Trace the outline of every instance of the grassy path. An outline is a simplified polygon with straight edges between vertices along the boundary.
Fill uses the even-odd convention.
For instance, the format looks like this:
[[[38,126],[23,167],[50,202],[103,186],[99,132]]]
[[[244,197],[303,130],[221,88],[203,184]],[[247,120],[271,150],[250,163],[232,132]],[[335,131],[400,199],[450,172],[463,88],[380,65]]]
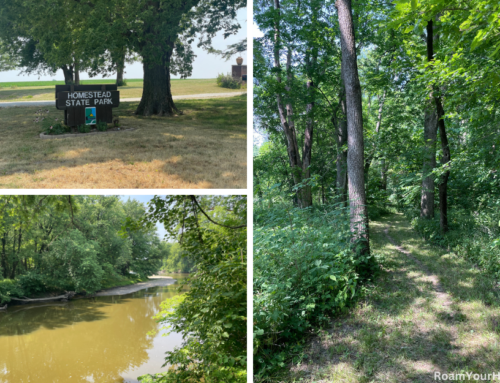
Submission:
[[[321,330],[310,346],[310,351],[302,363],[292,368],[290,381],[315,382],[347,382],[351,383],[374,382],[434,382],[434,372],[456,373],[488,374],[500,372],[500,297],[498,285],[464,260],[445,250],[426,244],[412,229],[402,215],[391,215],[374,222],[370,226],[372,251],[385,257],[382,271],[370,293],[349,312],[333,321],[331,328]],[[465,381],[474,381],[473,376],[469,380],[465,375]]]

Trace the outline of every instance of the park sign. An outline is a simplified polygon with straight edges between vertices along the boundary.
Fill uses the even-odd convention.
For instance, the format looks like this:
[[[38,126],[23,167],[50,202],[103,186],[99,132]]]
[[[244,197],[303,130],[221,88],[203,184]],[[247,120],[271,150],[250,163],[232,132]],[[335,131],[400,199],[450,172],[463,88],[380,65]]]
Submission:
[[[119,106],[119,91],[117,91],[117,85],[56,85],[56,108],[65,111],[65,119],[64,121],[67,126],[94,125],[100,122],[112,123],[113,119],[112,108]]]

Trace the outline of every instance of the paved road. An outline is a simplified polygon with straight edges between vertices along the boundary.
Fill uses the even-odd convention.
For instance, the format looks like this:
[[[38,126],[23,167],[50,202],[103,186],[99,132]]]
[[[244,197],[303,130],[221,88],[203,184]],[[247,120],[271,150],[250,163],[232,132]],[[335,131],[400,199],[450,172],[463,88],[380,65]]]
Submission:
[[[245,94],[246,92],[217,93],[199,94],[189,95],[185,95],[173,96],[173,100],[188,99],[195,99],[218,98],[222,98],[235,96]],[[5,107],[28,106],[55,106],[55,100],[50,101],[32,101],[10,102],[0,102],[0,108]],[[123,102],[127,102],[140,101],[142,98],[126,98],[119,101]]]

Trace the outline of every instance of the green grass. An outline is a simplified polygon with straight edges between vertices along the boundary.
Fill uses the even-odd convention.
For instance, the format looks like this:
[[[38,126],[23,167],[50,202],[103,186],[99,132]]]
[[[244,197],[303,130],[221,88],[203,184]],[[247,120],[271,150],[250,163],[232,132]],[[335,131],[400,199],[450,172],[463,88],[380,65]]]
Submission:
[[[332,319],[331,327],[318,330],[309,343],[308,350],[299,364],[290,367],[289,371],[274,381],[313,383],[325,382],[364,383],[434,382],[434,371],[445,373],[469,372],[482,374],[500,371],[500,296],[497,282],[454,254],[424,242],[401,215],[390,215],[370,223],[371,249],[385,258],[381,275],[364,298],[345,315]],[[438,276],[443,289],[451,299],[451,307],[443,307],[436,295],[428,276],[423,270],[422,265],[432,274]],[[391,236],[420,263],[398,251],[388,240],[383,231],[387,228]]]
[[[0,102],[39,101],[55,101],[55,86],[58,82],[49,82],[4,83],[0,83]],[[182,96],[198,94],[217,93],[232,93],[246,91],[243,89],[228,89],[217,86],[215,79],[176,79],[171,81],[171,88],[173,96]],[[139,100],[142,96],[143,90],[143,83],[142,79],[137,79],[133,80],[127,80],[127,85],[118,88],[120,95],[120,99],[134,98]],[[85,80],[81,84],[100,83],[114,83],[114,80]]]
[[[0,88],[11,87],[13,86],[18,87],[29,87],[46,86],[63,85],[66,83],[63,81],[18,81],[16,82],[0,82]],[[82,80],[79,82],[83,85],[90,84],[116,84],[116,79],[99,79],[97,80]],[[142,79],[126,79],[125,82],[142,82]]]

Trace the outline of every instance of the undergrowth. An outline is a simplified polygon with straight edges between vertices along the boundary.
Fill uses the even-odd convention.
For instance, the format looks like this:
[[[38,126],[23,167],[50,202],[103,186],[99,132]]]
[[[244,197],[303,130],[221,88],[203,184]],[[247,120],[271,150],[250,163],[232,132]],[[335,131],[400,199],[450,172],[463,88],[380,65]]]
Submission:
[[[254,245],[254,366],[255,381],[268,381],[290,362],[297,363],[303,353],[307,338],[314,330],[330,321],[333,315],[343,311],[362,295],[364,289],[360,275],[373,276],[379,260],[375,256],[365,257],[358,255],[350,240],[349,218],[347,209],[338,205],[332,205],[303,209],[299,209],[286,204],[280,204],[263,208],[255,204]]]

